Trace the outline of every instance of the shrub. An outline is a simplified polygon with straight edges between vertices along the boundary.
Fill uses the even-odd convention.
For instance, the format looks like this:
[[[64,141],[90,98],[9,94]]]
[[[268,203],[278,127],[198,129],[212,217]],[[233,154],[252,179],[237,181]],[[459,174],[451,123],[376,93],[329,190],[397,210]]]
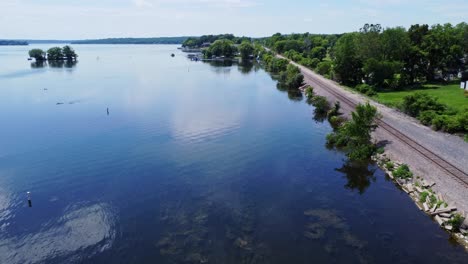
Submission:
[[[308,98],[306,99],[312,99],[314,96],[314,88],[311,86],[307,86],[307,89],[306,87],[304,94],[305,92],[305,96]]]
[[[435,195],[433,194],[432,194],[429,196],[430,200],[430,205],[431,207],[437,204],[437,199]]]
[[[312,100],[312,104],[314,105],[315,109],[314,111],[317,113],[326,114],[330,109],[330,105],[325,96],[314,96]]]
[[[345,147],[348,157],[352,160],[364,160],[370,158],[375,153],[376,147],[371,142],[371,133],[376,129],[375,118],[377,117],[378,113],[376,108],[367,103],[366,105],[359,104],[354,112],[352,112],[352,119],[344,124],[335,131],[327,136],[327,144],[331,146],[340,147]]]
[[[333,116],[329,118],[329,122],[331,126],[335,129],[339,128],[346,120],[345,118],[338,116]]]
[[[379,154],[383,154],[385,151],[384,147],[380,147],[376,149],[376,153]]]
[[[389,161],[385,164],[385,168],[391,171],[394,169],[394,163],[390,161]]]
[[[440,130],[444,128],[445,127],[447,123],[447,119],[450,118],[446,115],[438,115],[434,117],[432,121],[433,128],[436,130]]]
[[[408,166],[409,165],[404,164],[399,167],[393,172],[393,176],[397,177],[398,178],[405,179],[409,179],[413,177],[413,173],[410,170]]]
[[[361,93],[369,96],[373,96],[377,95],[377,94],[374,88],[371,86],[367,84],[360,84],[355,87],[356,90]]]
[[[330,111],[329,110],[327,115],[329,119],[332,117],[338,116],[342,114],[338,111],[341,109],[341,103],[338,101],[336,101],[333,108]]]
[[[429,192],[425,191],[420,194],[419,202],[422,203],[426,202],[426,198],[429,196]]]
[[[332,62],[330,61],[323,61],[319,63],[318,64],[316,68],[317,73],[322,74],[320,75],[325,75],[330,73],[332,66]]]
[[[282,85],[289,89],[295,89],[299,88],[302,84],[304,80],[304,77],[301,73],[299,68],[291,64],[287,65],[287,66],[285,71],[281,72],[280,77],[280,81]]]
[[[416,92],[416,93],[408,95],[403,98],[402,109],[405,113],[409,115],[414,117],[418,117],[420,113],[425,111],[432,110],[438,113],[443,113],[447,108],[445,105],[438,102],[437,98],[434,97],[422,92]]]
[[[422,112],[421,112],[417,119],[423,124],[427,126],[429,126],[433,124],[433,121],[437,115],[437,113],[433,110],[427,110]]]
[[[452,219],[450,219],[447,223],[451,225],[454,229],[455,230],[459,230],[465,219],[462,215],[457,213],[457,214],[454,215]]]

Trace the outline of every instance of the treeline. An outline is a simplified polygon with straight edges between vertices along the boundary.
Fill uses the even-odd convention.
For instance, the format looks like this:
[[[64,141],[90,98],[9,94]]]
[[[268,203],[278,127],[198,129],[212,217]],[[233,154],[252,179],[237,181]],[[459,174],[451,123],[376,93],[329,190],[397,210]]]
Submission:
[[[367,95],[372,96],[376,95],[378,91],[392,91],[417,88],[422,84],[429,82],[450,80],[460,75],[466,75],[468,59],[468,24],[461,23],[455,26],[449,24],[428,26],[416,24],[407,29],[400,27],[382,29],[381,25],[366,24],[358,32],[348,33],[340,35],[323,35],[299,34],[285,35],[277,34],[262,40],[263,44],[297,62],[312,69],[328,78],[334,79]],[[442,104],[435,98],[423,93],[407,96],[398,107],[407,114],[417,118],[424,124],[436,129],[451,133],[468,133],[468,108],[460,111],[454,110],[450,106]]]
[[[70,44],[181,44],[189,38],[187,37],[158,37],[156,38],[110,38],[104,39],[84,40],[74,41]]]
[[[37,61],[43,61],[47,60],[54,61],[62,61],[60,60],[74,61],[76,60],[78,56],[72,47],[71,47],[67,45],[62,48],[58,47],[54,47],[47,50],[47,52],[46,52],[41,49],[33,49],[29,51],[29,57],[33,58]]]
[[[182,44],[183,47],[192,48],[200,48],[212,44],[218,40],[228,40],[232,42],[234,44],[240,44],[245,41],[250,42],[252,41],[252,39],[247,37],[237,37],[232,34],[222,34],[218,35],[204,35],[200,37],[191,37],[186,39]]]
[[[24,46],[29,45],[28,42],[24,41],[7,40],[0,40],[0,46]]]
[[[321,35],[299,34],[286,35],[276,34],[264,40],[265,45],[295,61],[316,70],[320,73],[350,86],[356,86],[364,83],[377,90],[384,89],[395,90],[409,85],[442,79],[466,70],[468,55],[468,24],[462,23],[455,26],[449,24],[429,26],[416,24],[407,29],[400,27],[383,29],[381,25],[366,24],[358,32],[348,33],[341,35]]]

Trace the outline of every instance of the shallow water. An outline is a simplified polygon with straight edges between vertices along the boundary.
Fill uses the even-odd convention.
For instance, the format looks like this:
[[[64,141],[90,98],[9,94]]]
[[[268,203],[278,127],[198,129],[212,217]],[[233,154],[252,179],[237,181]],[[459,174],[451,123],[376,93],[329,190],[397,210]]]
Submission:
[[[342,153],[325,148],[325,135],[331,131],[330,125],[313,120],[313,109],[297,96],[278,90],[275,81],[259,67],[191,62],[173,46],[75,46],[80,59],[77,64],[38,65],[26,60],[27,50],[38,46],[0,48],[0,263],[326,263],[465,263],[468,254],[423,213],[419,211],[409,197],[397,188],[373,164],[357,165],[349,164]],[[28,207],[26,191],[32,194],[32,207]]]

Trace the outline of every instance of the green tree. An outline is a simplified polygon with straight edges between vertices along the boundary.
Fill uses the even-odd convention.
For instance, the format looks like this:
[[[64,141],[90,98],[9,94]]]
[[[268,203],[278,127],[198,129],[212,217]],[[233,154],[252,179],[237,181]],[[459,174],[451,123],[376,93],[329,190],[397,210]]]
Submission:
[[[207,49],[207,53],[204,55],[207,57],[212,57],[210,56],[206,56],[207,54],[211,54],[213,56],[219,57],[223,56],[229,58],[234,56],[236,51],[236,48],[231,40],[225,39],[219,39],[221,40],[217,40]]]
[[[361,83],[363,75],[362,70],[363,63],[358,54],[359,50],[359,45],[358,40],[359,36],[358,33],[348,33],[339,38],[335,46],[333,51],[334,63],[334,70],[338,76],[341,82],[347,85],[355,85]]]
[[[43,50],[39,49],[33,49],[29,51],[29,57],[33,58],[37,61],[45,60],[45,56],[46,54]]]
[[[50,48],[47,52],[47,56],[48,60],[63,60],[64,55],[63,54],[62,49],[59,47],[52,47],[54,48]]]
[[[254,50],[254,46],[249,42],[247,41],[245,41],[241,43],[239,47],[239,50],[242,60],[247,60],[249,59],[251,55],[253,55]]]
[[[63,54],[63,55],[66,59],[70,61],[72,60],[76,60],[78,56],[75,52],[74,49],[67,45],[65,46],[64,46],[62,50]]]
[[[348,157],[352,160],[364,160],[370,157],[374,153],[376,148],[371,142],[371,133],[377,128],[376,119],[378,116],[377,108],[372,106],[368,103],[364,104],[359,104],[356,108],[354,112],[352,112],[352,119],[344,124],[334,132],[327,136],[327,143],[332,146],[339,147],[343,147],[347,152]]]

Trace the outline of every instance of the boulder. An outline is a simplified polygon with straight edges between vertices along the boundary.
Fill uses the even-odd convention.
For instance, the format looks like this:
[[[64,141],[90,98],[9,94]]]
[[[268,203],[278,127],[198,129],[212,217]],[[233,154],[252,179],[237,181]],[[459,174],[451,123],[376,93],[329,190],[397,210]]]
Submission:
[[[418,186],[415,187],[415,188],[417,192],[422,193],[424,192],[424,190]]]
[[[446,225],[445,228],[446,230],[451,231],[453,230],[453,227],[449,225]]]
[[[425,203],[427,202],[423,203],[424,211],[428,212],[430,209],[427,203]]]
[[[447,213],[440,213],[439,216],[442,217],[447,218],[451,218],[451,214]]]
[[[433,206],[430,211],[433,212],[435,212],[437,208],[437,204]]]
[[[447,207],[449,208],[438,209],[434,212],[430,214],[433,215],[444,213],[447,213],[458,210],[455,208],[457,207]]]
[[[445,223],[444,222],[437,214],[434,219],[435,219],[437,223],[441,226]]]

